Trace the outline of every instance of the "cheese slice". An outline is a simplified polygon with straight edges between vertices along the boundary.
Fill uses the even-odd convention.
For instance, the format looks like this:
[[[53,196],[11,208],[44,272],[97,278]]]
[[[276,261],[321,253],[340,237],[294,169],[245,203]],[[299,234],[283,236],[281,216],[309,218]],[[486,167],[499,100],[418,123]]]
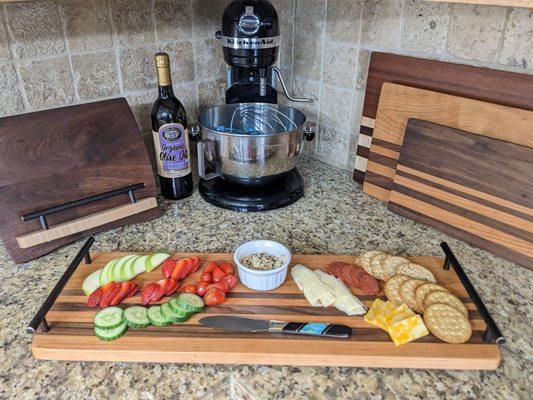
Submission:
[[[416,315],[415,312],[410,309],[406,304],[403,304],[388,313],[383,317],[383,321],[387,329],[395,323],[413,316]]]
[[[334,303],[335,299],[335,295],[331,289],[319,279],[318,275],[308,268],[300,264],[293,267],[291,271],[291,274],[297,285],[303,292],[307,300],[314,306],[320,306],[327,307]]]
[[[349,288],[339,279],[320,270],[315,271],[315,273],[325,285],[327,285],[334,294],[334,301],[332,304],[338,309],[351,316],[365,314],[367,310],[363,303],[355,296],[351,292]]]
[[[366,314],[365,313],[364,319],[366,322],[371,324],[376,325],[375,322],[377,315],[381,312],[386,302],[379,298],[376,298],[372,304],[370,308]]]
[[[420,315],[414,315],[414,316],[404,319],[393,324],[389,328],[389,333],[391,338],[396,346],[404,344],[420,338],[429,334],[429,332],[422,319]]]
[[[374,325],[386,331],[387,331],[387,326],[384,318],[388,313],[392,312],[395,308],[394,304],[389,301],[384,302],[380,299],[376,299],[371,307],[372,313],[368,312],[365,316],[365,321]]]

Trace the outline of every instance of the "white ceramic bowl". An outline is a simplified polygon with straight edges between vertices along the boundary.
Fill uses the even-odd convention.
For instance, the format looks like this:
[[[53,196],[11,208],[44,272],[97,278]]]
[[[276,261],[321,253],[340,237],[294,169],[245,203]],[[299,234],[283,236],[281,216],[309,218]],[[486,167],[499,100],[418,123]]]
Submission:
[[[241,245],[234,251],[234,260],[237,267],[240,280],[245,286],[253,290],[265,291],[274,289],[278,287],[285,281],[287,273],[288,266],[291,260],[291,254],[288,248],[280,243],[269,240],[254,240]],[[259,270],[251,269],[243,265],[240,261],[247,256],[256,253],[266,253],[277,257],[284,256],[284,261],[283,265],[275,269],[269,270]]]

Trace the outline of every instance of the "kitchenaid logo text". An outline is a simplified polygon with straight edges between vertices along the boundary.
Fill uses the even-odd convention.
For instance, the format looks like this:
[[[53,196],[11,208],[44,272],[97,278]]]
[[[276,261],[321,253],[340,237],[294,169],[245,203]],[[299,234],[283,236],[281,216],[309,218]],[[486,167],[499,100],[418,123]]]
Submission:
[[[280,36],[273,37],[257,38],[245,38],[229,37],[223,36],[222,38],[224,47],[236,49],[262,49],[276,47],[280,45]]]

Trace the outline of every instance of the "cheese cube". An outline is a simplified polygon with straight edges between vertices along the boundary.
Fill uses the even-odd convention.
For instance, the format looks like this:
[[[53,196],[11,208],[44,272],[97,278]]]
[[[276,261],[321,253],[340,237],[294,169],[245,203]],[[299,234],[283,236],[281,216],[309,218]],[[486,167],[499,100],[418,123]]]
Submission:
[[[413,316],[415,315],[415,312],[410,309],[406,304],[402,304],[402,305],[396,308],[390,312],[385,315],[383,319],[385,325],[387,329],[395,323]]]
[[[389,328],[389,333],[391,338],[396,346],[404,344],[422,337],[430,333],[429,332],[424,323],[420,315],[414,315],[414,316],[404,319],[393,324]]]
[[[385,323],[383,320],[384,315],[391,311],[393,311],[395,307],[392,303],[388,301],[384,302],[384,301],[378,298],[373,303],[370,309],[364,317],[365,321],[369,323],[377,326],[384,330],[387,330]]]

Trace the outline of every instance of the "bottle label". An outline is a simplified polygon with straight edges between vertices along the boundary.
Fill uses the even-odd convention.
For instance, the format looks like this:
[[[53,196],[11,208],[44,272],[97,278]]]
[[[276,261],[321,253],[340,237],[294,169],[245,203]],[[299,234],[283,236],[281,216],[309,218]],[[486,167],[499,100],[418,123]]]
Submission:
[[[187,129],[184,128],[182,124],[176,123],[169,123],[161,126],[157,132],[153,131],[155,151],[156,152],[158,172],[159,175],[168,178],[177,178],[185,176],[191,173],[190,156],[188,133]]]

